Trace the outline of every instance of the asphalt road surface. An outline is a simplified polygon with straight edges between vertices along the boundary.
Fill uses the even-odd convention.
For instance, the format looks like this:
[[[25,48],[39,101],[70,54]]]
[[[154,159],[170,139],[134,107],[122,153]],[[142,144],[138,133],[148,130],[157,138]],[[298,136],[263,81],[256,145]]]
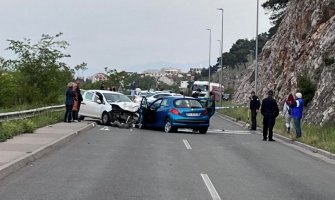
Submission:
[[[239,200],[322,200],[335,200],[335,166],[291,148],[279,142],[261,141],[262,137],[217,116],[213,116],[209,132],[205,135],[184,131],[176,133],[165,133],[158,130],[126,129],[98,126],[58,149],[0,181],[0,200],[130,200],[134,199],[145,200],[207,200],[216,199]]]

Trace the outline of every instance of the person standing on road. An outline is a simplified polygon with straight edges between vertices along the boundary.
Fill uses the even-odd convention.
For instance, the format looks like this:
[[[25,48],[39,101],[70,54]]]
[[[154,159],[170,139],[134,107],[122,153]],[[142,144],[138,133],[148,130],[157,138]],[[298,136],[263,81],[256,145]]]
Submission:
[[[131,100],[134,101],[136,95],[136,91],[134,87],[132,87],[131,92],[130,96],[131,94]]]
[[[78,79],[76,82],[77,87],[76,85],[76,89],[75,91],[77,96],[78,102],[76,116],[75,115],[76,121],[77,119],[80,123],[80,119],[78,118],[78,114],[80,109],[81,103],[83,100],[83,98],[80,91],[80,82]]]
[[[254,91],[251,92],[251,97],[249,97],[250,101],[250,105],[251,119],[251,126],[250,130],[256,130],[257,126],[257,114],[259,110],[260,106],[260,101],[258,97],[256,96]]]
[[[194,98],[198,98],[201,92],[201,90],[202,89],[198,88],[195,93],[192,94],[193,99]]]
[[[100,90],[105,90],[105,85],[103,81],[100,86]]]
[[[64,118],[64,122],[66,122],[70,123],[72,119],[72,110],[74,102],[73,84],[72,82],[69,82],[67,86],[68,87],[66,93],[66,101],[65,99],[66,110]]]
[[[300,138],[302,136],[301,125],[301,121],[303,113],[303,110],[304,102],[302,98],[302,94],[298,92],[297,94],[296,92],[296,99],[295,103],[291,106],[292,108],[291,117],[293,118],[294,122],[295,129],[296,133],[296,138]]]
[[[284,104],[283,109],[283,115],[285,120],[285,124],[287,129],[287,133],[290,134],[291,126],[291,118],[292,120],[291,113],[291,107],[294,103],[294,98],[292,94],[289,94],[288,98],[287,99]]]
[[[267,141],[267,137],[269,141],[275,141],[273,138],[273,126],[274,128],[276,118],[279,114],[279,110],[278,105],[275,99],[273,99],[273,92],[271,89],[268,93],[268,97],[263,100],[262,102],[261,109],[261,113],[263,116],[263,141]]]
[[[209,114],[209,117],[212,117],[215,113],[215,98],[216,100],[215,95],[215,94],[212,90],[209,94],[209,98],[208,102],[209,104],[207,109]]]
[[[74,99],[72,110],[72,114],[73,120],[74,122],[78,122],[78,106],[79,102],[78,99],[78,95],[76,91],[77,87],[77,85],[75,82],[73,85],[73,101]]]

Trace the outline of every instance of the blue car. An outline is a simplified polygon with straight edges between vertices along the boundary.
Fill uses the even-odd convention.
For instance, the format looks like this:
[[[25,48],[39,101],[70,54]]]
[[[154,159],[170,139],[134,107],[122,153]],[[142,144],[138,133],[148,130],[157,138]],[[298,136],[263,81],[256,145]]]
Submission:
[[[209,122],[210,118],[208,110],[202,103],[199,99],[189,97],[177,96],[161,97],[148,105],[145,98],[143,98],[139,111],[140,112],[139,123],[139,127],[165,128],[164,129],[165,132],[176,132],[180,128],[190,128],[203,134],[207,132],[209,126]]]

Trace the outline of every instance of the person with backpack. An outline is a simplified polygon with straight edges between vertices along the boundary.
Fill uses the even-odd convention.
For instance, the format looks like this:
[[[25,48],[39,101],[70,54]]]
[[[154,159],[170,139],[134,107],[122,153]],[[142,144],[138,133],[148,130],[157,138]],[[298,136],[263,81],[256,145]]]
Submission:
[[[295,100],[293,95],[291,94],[290,93],[287,99],[284,104],[283,109],[283,114],[285,121],[285,125],[287,129],[287,133],[290,134],[291,126],[291,118],[292,120],[291,113],[291,107],[294,103]]]

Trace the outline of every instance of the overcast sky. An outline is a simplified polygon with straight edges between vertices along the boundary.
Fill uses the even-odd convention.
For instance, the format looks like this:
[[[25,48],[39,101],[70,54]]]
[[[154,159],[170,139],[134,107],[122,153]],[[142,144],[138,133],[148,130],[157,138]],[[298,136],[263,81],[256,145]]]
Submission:
[[[212,28],[212,56],[211,63],[215,64],[216,59],[219,55],[219,44],[217,40],[221,39],[221,12],[216,8],[224,8],[224,24],[223,39],[224,51],[228,51],[232,45],[237,39],[246,38],[250,39],[255,37],[256,29],[256,0],[0,0],[0,56],[7,58],[11,55],[4,50],[8,45],[7,39],[21,40],[26,37],[35,40],[40,39],[42,34],[54,35],[59,32],[64,32],[62,38],[72,45],[65,51],[72,56],[64,61],[71,66],[84,62],[88,63],[88,69],[84,75],[88,75],[98,72],[103,72],[105,67],[121,70],[141,72],[146,69],[159,69],[163,67],[178,67],[186,71],[189,67],[208,66],[209,32],[205,29]],[[259,28],[259,33],[268,31],[271,25],[264,10],[260,7]],[[260,0],[261,4],[266,0]]]

